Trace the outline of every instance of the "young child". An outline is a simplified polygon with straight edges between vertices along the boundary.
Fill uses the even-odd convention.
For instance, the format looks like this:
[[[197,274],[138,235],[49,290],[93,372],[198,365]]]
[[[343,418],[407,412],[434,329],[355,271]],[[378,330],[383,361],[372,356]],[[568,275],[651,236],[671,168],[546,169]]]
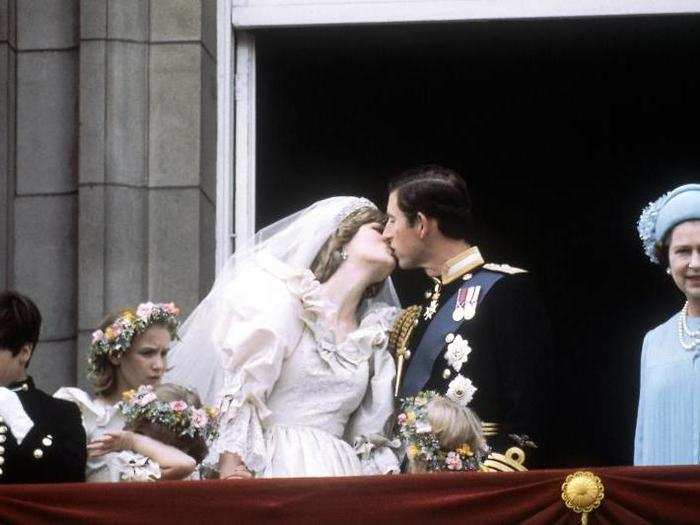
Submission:
[[[429,390],[402,401],[402,412],[398,415],[399,430],[408,461],[407,472],[412,473],[422,473],[436,471],[454,471],[479,470],[488,451],[479,420],[471,410],[458,404],[452,400]]]
[[[117,452],[109,468],[116,471],[112,477],[121,481],[142,481],[198,479],[195,469],[207,454],[208,444],[216,435],[216,410],[202,406],[199,397],[195,392],[175,384],[162,384],[157,386],[143,385],[137,390],[124,392],[122,402],[117,405],[126,422],[123,430],[108,432],[93,440],[87,447],[91,457]]]

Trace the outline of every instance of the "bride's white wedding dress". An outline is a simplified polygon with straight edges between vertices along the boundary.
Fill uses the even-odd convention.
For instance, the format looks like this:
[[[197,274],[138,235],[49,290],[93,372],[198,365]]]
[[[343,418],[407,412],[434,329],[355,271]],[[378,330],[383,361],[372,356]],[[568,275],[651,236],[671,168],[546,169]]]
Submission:
[[[320,291],[320,284],[309,269],[293,267],[266,253],[253,255],[254,262],[238,269],[236,279],[221,280],[202,308],[206,321],[190,322],[185,334],[188,344],[174,347],[171,357],[172,368],[165,380],[199,388],[207,397],[215,389],[221,410],[219,436],[210,449],[209,462],[215,463],[223,452],[235,452],[258,477],[305,476],[338,476],[386,473],[400,468],[386,435],[394,411],[392,385],[395,374],[394,361],[387,349],[388,333],[398,312],[398,308],[375,301],[366,304],[357,329],[339,343],[325,322],[328,312]],[[216,353],[203,351],[199,357],[196,350],[199,339],[204,350],[215,347]]]

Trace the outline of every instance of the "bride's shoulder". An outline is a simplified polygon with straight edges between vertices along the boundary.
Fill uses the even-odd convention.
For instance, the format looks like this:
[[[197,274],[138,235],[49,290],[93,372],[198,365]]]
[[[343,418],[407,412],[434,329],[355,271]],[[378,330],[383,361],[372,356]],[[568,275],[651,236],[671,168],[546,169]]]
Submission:
[[[380,302],[375,302],[367,308],[361,319],[361,326],[366,327],[377,326],[387,331],[389,331],[398,317],[401,311],[399,308]]]

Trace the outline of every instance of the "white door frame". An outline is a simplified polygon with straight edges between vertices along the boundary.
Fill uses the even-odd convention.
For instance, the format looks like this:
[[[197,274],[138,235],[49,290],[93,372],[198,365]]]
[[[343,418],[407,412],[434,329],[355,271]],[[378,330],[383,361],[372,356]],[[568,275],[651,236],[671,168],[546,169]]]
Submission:
[[[391,0],[217,0],[217,56],[218,108],[216,246],[216,270],[218,275],[234,246],[243,246],[252,240],[255,228],[255,139],[256,135],[255,76],[256,63],[254,37],[245,30],[257,28],[353,24],[392,24],[399,23],[541,18],[594,17],[620,15],[634,15],[700,13],[700,0]]]

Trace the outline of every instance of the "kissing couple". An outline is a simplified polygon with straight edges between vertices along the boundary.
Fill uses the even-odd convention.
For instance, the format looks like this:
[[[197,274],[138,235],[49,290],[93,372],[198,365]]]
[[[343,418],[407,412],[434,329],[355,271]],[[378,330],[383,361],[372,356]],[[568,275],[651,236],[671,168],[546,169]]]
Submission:
[[[209,293],[181,327],[181,342],[171,350],[167,381],[197,389],[205,403],[220,406],[219,433],[206,461],[219,471],[221,478],[324,476],[379,474],[399,471],[401,453],[391,435],[396,415],[395,395],[408,398],[432,390],[484,419],[483,426],[468,425],[463,433],[475,447],[483,446],[482,432],[492,450],[518,449],[506,457],[515,468],[523,469],[524,449],[539,439],[538,357],[547,343],[548,325],[525,272],[506,265],[486,265],[477,247],[468,241],[473,232],[471,203],[464,180],[450,169],[432,165],[407,170],[390,184],[386,215],[364,197],[332,197],[318,202],[259,231],[252,245],[232,255]],[[397,265],[404,269],[423,268],[431,280],[425,306],[401,310],[390,276]],[[396,356],[390,351],[390,338],[394,344]]]

